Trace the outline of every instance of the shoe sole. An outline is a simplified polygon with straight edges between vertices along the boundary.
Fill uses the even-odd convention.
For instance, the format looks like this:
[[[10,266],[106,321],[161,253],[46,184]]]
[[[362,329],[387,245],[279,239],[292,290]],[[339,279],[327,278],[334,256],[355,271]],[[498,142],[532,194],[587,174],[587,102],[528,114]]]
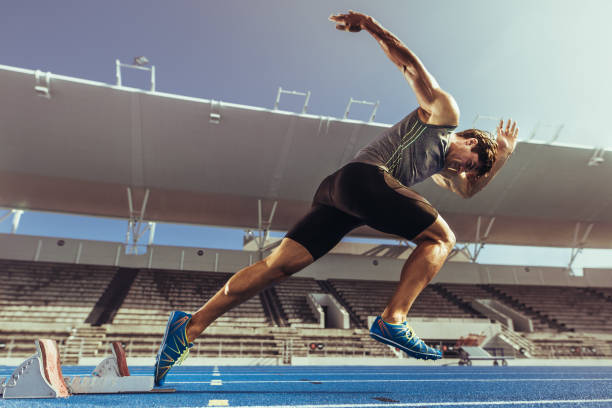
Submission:
[[[437,354],[425,353],[416,352],[406,348],[403,346],[393,341],[379,335],[375,333],[370,332],[370,336],[375,340],[388,345],[398,348],[406,353],[410,356],[417,359],[430,360],[437,360],[442,358]]]
[[[168,320],[167,327],[159,349],[157,354],[155,368],[155,375],[157,375],[157,371],[159,364],[161,353],[166,342],[167,338],[170,328],[170,323],[173,319],[175,314],[173,311]],[[156,378],[155,381],[155,385],[158,386],[162,385],[162,382],[158,382]]]

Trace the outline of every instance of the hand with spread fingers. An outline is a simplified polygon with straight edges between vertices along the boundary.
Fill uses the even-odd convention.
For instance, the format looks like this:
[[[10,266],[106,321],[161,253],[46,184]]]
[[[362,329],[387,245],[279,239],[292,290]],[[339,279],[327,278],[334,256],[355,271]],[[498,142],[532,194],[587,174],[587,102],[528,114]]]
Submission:
[[[508,119],[505,128],[503,118],[497,126],[497,136],[498,152],[504,154],[508,156],[514,151],[516,145],[519,129],[515,121]]]
[[[329,20],[337,23],[336,28],[343,31],[358,32],[365,28],[365,24],[370,17],[362,13],[355,12],[350,10],[347,14],[342,14],[330,15]]]

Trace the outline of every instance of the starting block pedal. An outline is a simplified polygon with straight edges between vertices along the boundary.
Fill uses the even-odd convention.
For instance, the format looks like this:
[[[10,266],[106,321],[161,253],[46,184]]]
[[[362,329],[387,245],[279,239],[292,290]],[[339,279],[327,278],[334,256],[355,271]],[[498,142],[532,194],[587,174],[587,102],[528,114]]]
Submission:
[[[49,339],[40,339],[35,342],[37,351],[35,355],[25,360],[0,386],[3,398],[47,398],[68,397],[69,393],[61,373],[60,358],[56,342]]]
[[[3,398],[48,398],[67,397],[73,394],[133,393],[163,392],[173,392],[173,389],[154,390],[154,376],[130,376],[124,349],[119,342],[111,342],[112,356],[105,359],[95,368],[91,376],[77,376],[64,378],[61,370],[59,350],[55,341],[47,339],[40,339],[36,341],[37,353],[23,362],[13,373],[10,377],[0,383],[0,388]]]
[[[130,376],[129,370],[126,359],[125,352],[119,342],[112,342],[111,345],[112,356],[105,359],[94,369],[91,376],[78,376],[66,378],[66,385],[72,394],[124,393],[131,393],[150,392],[154,386],[154,380],[153,376]]]

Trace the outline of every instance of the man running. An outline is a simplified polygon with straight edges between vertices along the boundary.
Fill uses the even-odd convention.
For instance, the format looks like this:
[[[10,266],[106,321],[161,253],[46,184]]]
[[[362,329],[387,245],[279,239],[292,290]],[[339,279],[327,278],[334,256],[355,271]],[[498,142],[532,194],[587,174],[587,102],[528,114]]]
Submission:
[[[419,107],[360,151],[350,163],[323,180],[314,197],[312,208],[287,234],[270,256],[237,272],[208,302],[192,315],[179,311],[171,314],[157,358],[155,369],[155,383],[161,385],[171,367],[185,358],[194,340],[221,315],[255,295],[268,286],[286,279],[327,253],[352,229],[365,224],[383,232],[403,237],[417,245],[402,268],[399,284],[389,303],[370,329],[372,338],[400,349],[416,359],[441,359],[441,351],[424,344],[407,324],[407,315],[415,299],[441,268],[455,244],[455,236],[447,224],[429,202],[408,187],[431,177],[435,183],[466,198],[473,196],[491,181],[514,150],[518,133],[516,123],[508,120],[506,126],[500,121],[495,142],[486,132],[474,129],[452,133],[459,122],[459,109],[453,97],[442,89],[416,56],[398,39],[368,15],[352,12],[330,16],[339,30],[354,32],[365,30],[375,38],[391,61],[399,68],[415,93]]]

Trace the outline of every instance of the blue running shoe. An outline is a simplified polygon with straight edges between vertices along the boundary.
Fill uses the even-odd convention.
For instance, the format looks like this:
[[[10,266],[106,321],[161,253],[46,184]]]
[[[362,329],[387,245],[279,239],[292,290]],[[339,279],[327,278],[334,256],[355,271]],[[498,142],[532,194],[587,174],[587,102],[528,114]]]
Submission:
[[[180,311],[174,311],[170,315],[162,342],[157,355],[154,374],[156,386],[161,386],[164,382],[167,374],[174,364],[180,365],[189,354],[189,350],[194,344],[187,341],[186,330],[187,324],[191,318],[191,315]]]
[[[400,324],[394,324],[386,323],[379,315],[370,327],[370,336],[374,339],[380,342],[399,349],[405,352],[410,356],[418,359],[431,360],[442,359],[441,351],[428,346],[415,334],[413,329],[408,326],[407,321]]]

